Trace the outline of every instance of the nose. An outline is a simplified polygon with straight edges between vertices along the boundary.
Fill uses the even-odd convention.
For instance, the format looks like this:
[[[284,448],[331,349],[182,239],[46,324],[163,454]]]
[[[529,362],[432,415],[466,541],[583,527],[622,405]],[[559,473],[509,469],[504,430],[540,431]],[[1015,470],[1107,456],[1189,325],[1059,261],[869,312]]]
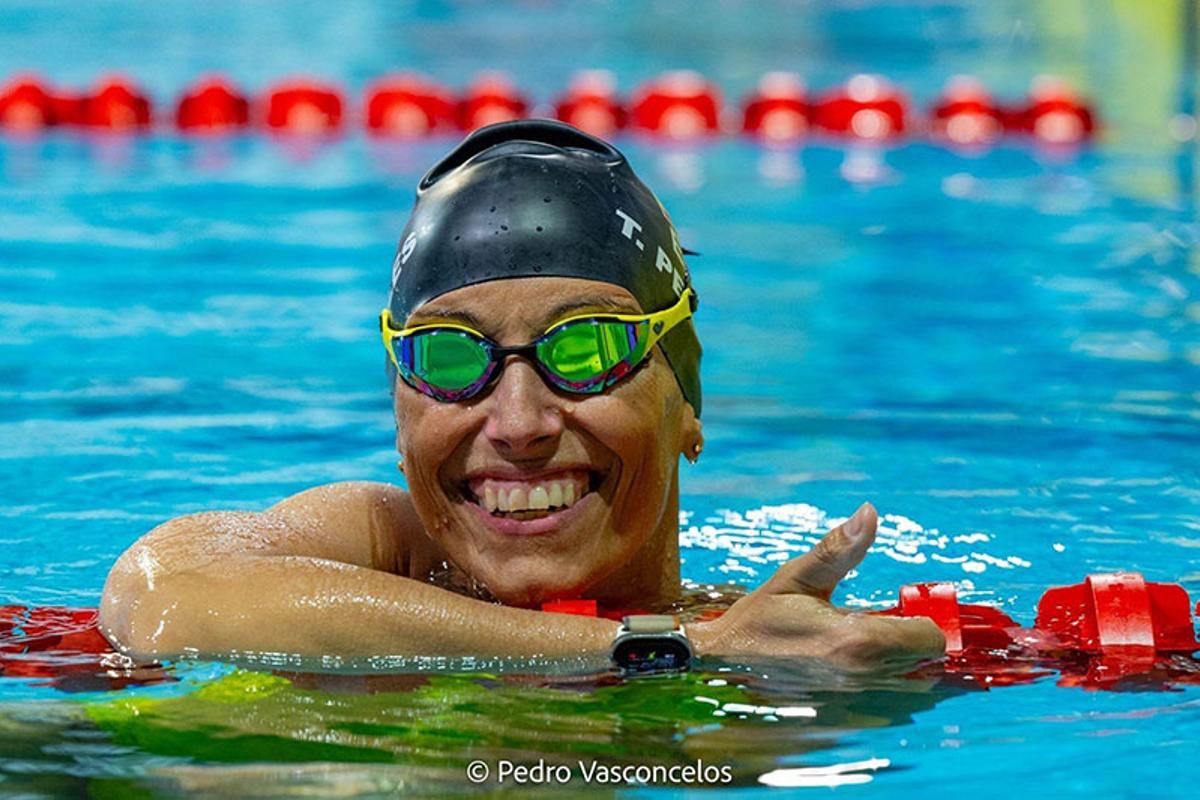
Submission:
[[[483,432],[503,456],[513,458],[537,458],[551,455],[563,430],[563,416],[556,396],[533,366],[523,359],[509,355],[490,396],[490,407]]]

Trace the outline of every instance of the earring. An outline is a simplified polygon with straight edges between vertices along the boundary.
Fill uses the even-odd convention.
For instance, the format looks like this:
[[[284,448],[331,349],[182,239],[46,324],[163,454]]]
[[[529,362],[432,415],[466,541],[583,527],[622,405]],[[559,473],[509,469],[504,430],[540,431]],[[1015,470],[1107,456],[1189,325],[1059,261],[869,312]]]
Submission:
[[[404,473],[404,462],[403,458],[398,460],[396,465],[398,470],[402,473]]]
[[[692,447],[692,451],[691,455],[688,459],[689,463],[695,464],[697,461],[702,451],[703,447],[700,442],[695,442]]]

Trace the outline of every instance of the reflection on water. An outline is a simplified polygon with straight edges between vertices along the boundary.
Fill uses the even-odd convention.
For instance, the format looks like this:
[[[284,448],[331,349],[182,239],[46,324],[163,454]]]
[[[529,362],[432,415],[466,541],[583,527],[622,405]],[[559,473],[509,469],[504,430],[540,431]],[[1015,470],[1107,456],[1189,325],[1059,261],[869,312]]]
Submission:
[[[612,676],[477,675],[375,676],[236,671],[177,695],[100,694],[76,706],[51,703],[0,708],[0,771],[7,791],[47,792],[139,785],[147,788],[246,792],[249,779],[260,794],[295,793],[351,779],[358,791],[379,792],[402,786],[415,791],[468,790],[464,769],[470,761],[567,764],[578,772],[579,761],[612,765],[728,765],[733,785],[754,785],[762,775],[774,774],[773,781],[801,780],[776,771],[821,762],[805,755],[827,748],[857,730],[905,724],[955,692],[925,680],[841,673],[814,663],[763,662],[749,666],[622,680]],[[281,768],[299,762],[321,762],[320,768]]]
[[[195,76],[201,60],[257,87],[300,65],[354,89],[394,64],[400,36],[409,62],[450,83],[501,61],[540,100],[561,89],[562,77],[592,56],[618,72],[623,86],[687,61],[735,96],[768,69],[797,68],[817,90],[866,67],[889,75],[924,106],[951,73],[975,72],[1002,98],[1017,98],[1036,72],[1065,74],[1094,98],[1105,126],[1095,148],[1052,151],[1008,139],[987,151],[953,152],[916,138],[876,152],[817,140],[770,151],[735,138],[671,149],[630,136],[619,143],[680,225],[702,302],[695,320],[704,344],[706,456],[681,479],[683,572],[692,589],[685,614],[724,603],[812,545],[827,527],[868,499],[882,511],[878,541],[835,599],[862,609],[891,605],[902,583],[952,579],[965,601],[993,603],[1026,625],[1043,590],[1123,567],[1200,592],[1200,391],[1200,236],[1195,205],[1195,2],[805,3],[744,15],[721,5],[649,3],[635,15],[614,15],[605,4],[567,4],[550,16],[534,4],[300,4],[283,15],[274,4],[118,3],[27,3],[0,36],[0,74],[35,66],[75,84],[122,62],[164,102]],[[449,142],[383,143],[358,134],[300,145],[257,135],[200,143],[164,135],[112,140],[59,132],[33,140],[0,137],[0,603],[95,606],[109,565],[136,536],[172,515],[217,508],[259,509],[312,484],[344,479],[395,480],[394,432],[374,322],[415,182]],[[641,681],[524,674],[538,665],[478,664],[469,674],[400,676],[314,675],[285,660],[278,675],[179,664],[162,685],[72,697],[27,679],[0,680],[0,793],[65,796],[152,793],[362,795],[464,794],[467,757],[685,763],[700,757],[733,764],[738,785],[849,786],[871,781],[895,796],[996,796],[1011,791],[1012,775],[1036,776],[1041,794],[1131,795],[1193,793],[1200,726],[1189,663],[1170,664],[1090,693],[1092,663],[1071,665],[1041,680],[1041,665],[1016,662],[997,678],[1018,683],[987,692],[953,671],[916,680],[845,675],[810,664],[764,664]]]

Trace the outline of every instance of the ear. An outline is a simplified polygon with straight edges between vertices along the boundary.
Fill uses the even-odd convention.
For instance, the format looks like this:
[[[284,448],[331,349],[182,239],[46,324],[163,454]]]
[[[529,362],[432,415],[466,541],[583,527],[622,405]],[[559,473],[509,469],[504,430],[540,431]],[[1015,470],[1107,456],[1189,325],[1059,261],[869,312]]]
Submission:
[[[680,419],[680,430],[681,454],[691,463],[695,463],[703,449],[704,441],[701,422],[695,414],[694,410],[690,403],[684,402],[683,407],[683,412]]]

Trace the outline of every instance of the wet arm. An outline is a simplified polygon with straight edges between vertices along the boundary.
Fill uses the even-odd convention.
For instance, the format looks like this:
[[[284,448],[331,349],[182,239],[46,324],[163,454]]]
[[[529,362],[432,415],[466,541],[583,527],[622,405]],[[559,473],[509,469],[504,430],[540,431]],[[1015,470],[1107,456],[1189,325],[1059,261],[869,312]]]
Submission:
[[[137,658],[165,658],[192,651],[209,654],[243,651],[351,656],[536,656],[570,659],[589,654],[602,665],[616,628],[616,622],[507,607],[472,599],[394,572],[409,558],[402,543],[389,542],[386,501],[369,485],[357,486],[323,487],[339,497],[316,495],[262,513],[220,512],[176,518],[143,537],[121,556],[110,574],[101,605],[101,628],[114,643]],[[347,502],[344,492],[362,492]]]

